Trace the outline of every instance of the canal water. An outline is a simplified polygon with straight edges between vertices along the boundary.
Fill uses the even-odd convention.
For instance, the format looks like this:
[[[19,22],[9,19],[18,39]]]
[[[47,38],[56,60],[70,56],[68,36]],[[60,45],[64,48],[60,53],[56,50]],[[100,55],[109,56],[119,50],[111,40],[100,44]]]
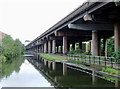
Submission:
[[[9,62],[2,65],[2,74],[0,78],[0,88],[5,87],[62,87],[71,88],[88,87],[103,87],[101,88],[111,87],[111,89],[115,86],[115,84],[97,77],[95,76],[90,75],[80,71],[72,69],[64,64],[60,63],[45,62],[40,56],[36,56],[32,57],[20,57],[18,61],[17,59],[12,62]]]

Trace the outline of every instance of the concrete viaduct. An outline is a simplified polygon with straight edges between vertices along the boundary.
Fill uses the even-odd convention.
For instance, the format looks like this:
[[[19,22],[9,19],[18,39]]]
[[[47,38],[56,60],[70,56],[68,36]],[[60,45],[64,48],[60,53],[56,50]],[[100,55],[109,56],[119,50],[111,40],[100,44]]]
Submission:
[[[75,49],[75,43],[79,43],[79,49],[82,50],[82,42],[91,41],[91,47],[90,45],[91,52],[93,56],[99,56],[101,55],[100,44],[101,43],[100,40],[103,39],[103,43],[104,47],[103,48],[105,56],[107,53],[107,45],[106,40],[109,38],[114,36],[115,46],[115,51],[117,51],[120,46],[120,6],[113,2],[85,2],[85,3],[75,10],[68,15],[60,21],[46,31],[35,39],[30,43],[26,46],[26,50],[29,51],[39,52],[46,53],[57,53],[59,48],[60,50],[61,48],[61,53],[66,54],[70,51],[70,45],[72,45],[72,48]]]

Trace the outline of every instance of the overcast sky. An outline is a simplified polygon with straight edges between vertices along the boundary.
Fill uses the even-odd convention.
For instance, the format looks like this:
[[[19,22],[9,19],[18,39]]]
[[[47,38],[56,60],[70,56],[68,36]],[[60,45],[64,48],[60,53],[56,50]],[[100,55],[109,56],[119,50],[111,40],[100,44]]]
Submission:
[[[0,31],[1,31],[10,35],[15,39],[18,38],[23,42],[21,43],[25,43],[25,40],[29,40],[31,41],[37,37],[45,31],[51,27],[56,23],[67,15],[79,6],[84,2],[87,0],[0,0]]]

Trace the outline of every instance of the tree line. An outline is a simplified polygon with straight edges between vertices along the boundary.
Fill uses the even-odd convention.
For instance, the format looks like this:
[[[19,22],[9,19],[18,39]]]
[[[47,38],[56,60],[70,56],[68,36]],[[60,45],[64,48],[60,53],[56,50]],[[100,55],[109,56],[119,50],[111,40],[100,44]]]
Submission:
[[[0,49],[0,55],[1,53],[0,61],[1,59],[4,63],[5,62],[9,60],[12,60],[12,58],[17,57],[19,55],[23,54],[25,50],[25,47],[24,46],[19,39],[12,40],[14,39],[10,36],[6,35],[2,40],[1,42]]]

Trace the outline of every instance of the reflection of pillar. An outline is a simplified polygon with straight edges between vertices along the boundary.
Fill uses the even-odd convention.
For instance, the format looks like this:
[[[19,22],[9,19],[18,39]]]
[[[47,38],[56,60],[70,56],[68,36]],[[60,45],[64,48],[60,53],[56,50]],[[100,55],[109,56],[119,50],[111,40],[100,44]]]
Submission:
[[[52,53],[56,53],[56,42],[57,41],[53,40],[52,49]]]
[[[79,49],[82,50],[82,41],[79,41]]]
[[[56,70],[56,62],[52,62],[52,69],[55,70]]]
[[[119,50],[118,49],[119,46],[120,48],[120,23],[115,23],[114,28],[114,32],[115,44],[115,51]]]
[[[118,78],[115,80],[115,87],[120,88],[120,82]]]
[[[94,86],[97,78],[95,75],[96,75],[94,70],[92,70],[92,83]]]
[[[67,36],[63,36],[63,54],[67,54]]]
[[[98,36],[97,31],[92,31],[92,55],[94,56],[98,56]]]
[[[47,62],[44,58],[44,65],[48,65],[47,64],[46,62]]]
[[[48,61],[48,68],[51,68],[51,63],[52,62]]]
[[[56,83],[57,81],[57,77],[56,75],[54,80],[55,80]]]
[[[67,66],[64,62],[63,65],[63,75],[67,75]]]

